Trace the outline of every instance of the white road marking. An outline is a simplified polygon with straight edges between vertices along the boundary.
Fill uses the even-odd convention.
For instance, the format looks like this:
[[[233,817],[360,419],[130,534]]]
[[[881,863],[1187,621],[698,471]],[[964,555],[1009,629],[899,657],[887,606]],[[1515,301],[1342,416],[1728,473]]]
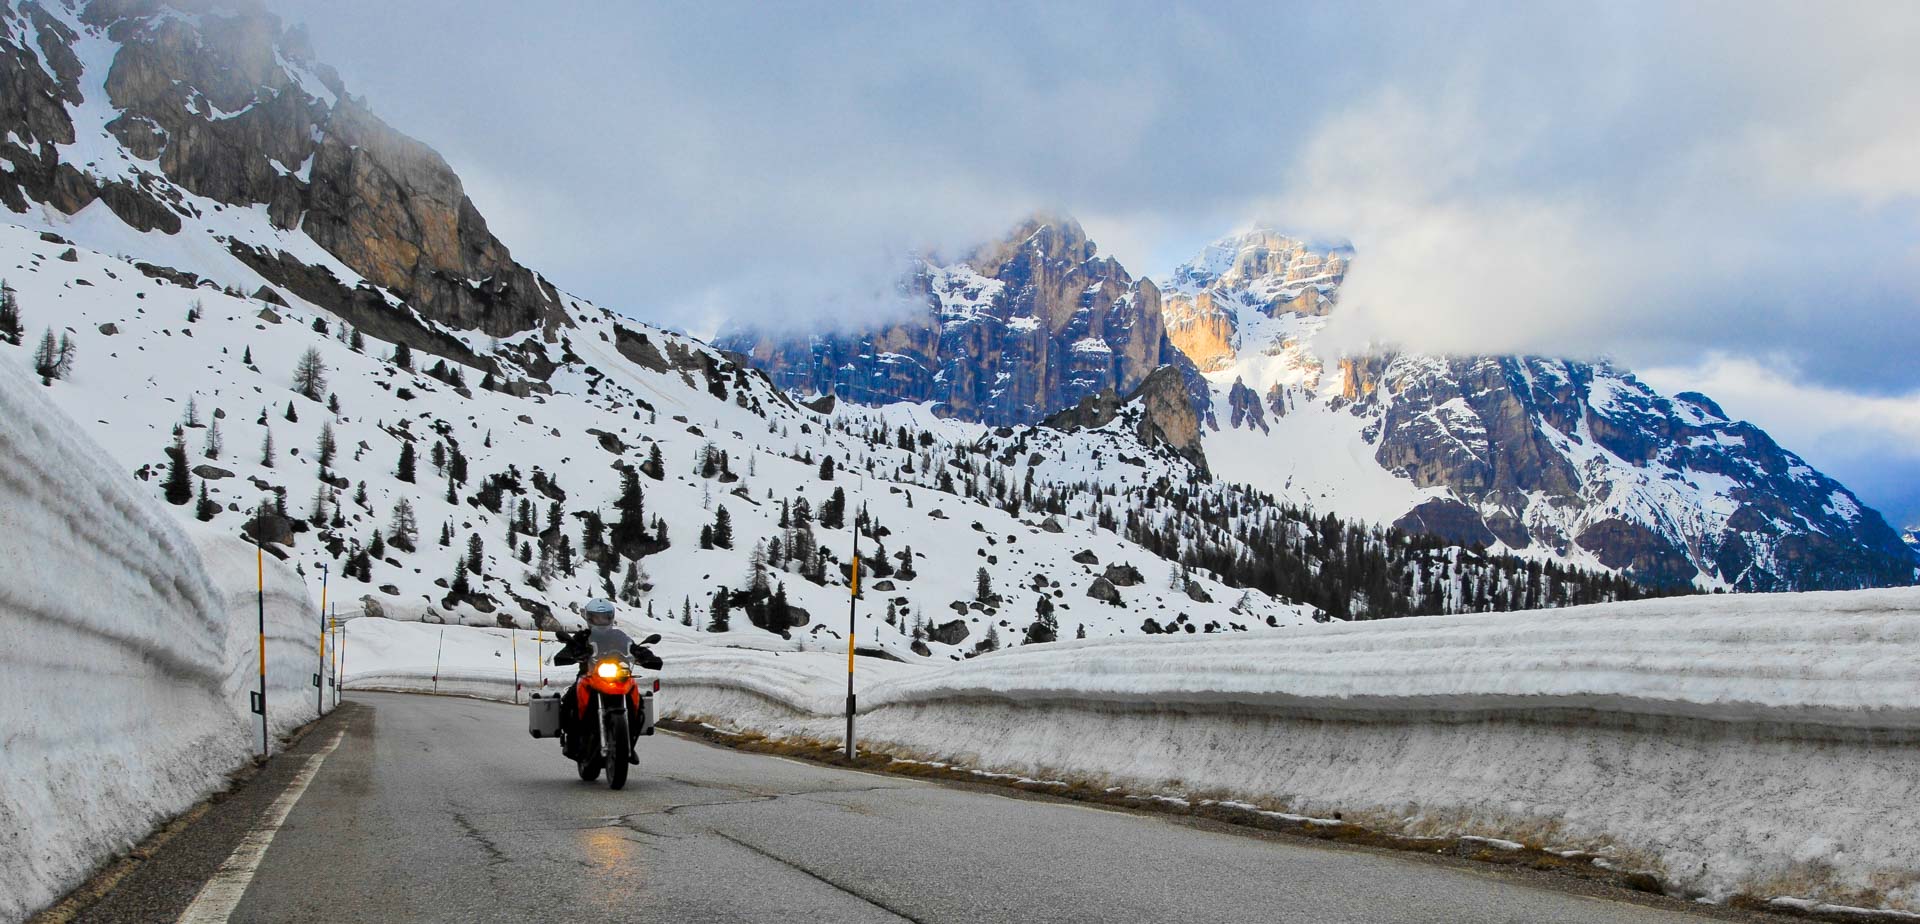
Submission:
[[[270,805],[259,822],[247,833],[228,858],[202,888],[178,920],[182,924],[224,924],[244,895],[276,834],[328,756],[337,748],[344,735],[343,730],[336,733],[328,743],[309,757],[288,786]]]

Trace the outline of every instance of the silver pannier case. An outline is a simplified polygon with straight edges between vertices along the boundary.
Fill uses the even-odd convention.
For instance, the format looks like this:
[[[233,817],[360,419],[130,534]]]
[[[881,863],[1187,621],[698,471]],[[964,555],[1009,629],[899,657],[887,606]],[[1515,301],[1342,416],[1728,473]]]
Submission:
[[[529,703],[529,731],[533,738],[554,738],[559,736],[562,701],[562,693],[537,693],[530,694]]]

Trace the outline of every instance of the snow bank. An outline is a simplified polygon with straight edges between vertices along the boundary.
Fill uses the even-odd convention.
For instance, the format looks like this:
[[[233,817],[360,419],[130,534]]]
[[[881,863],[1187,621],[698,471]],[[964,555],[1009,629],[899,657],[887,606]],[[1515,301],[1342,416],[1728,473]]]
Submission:
[[[247,711],[256,674],[253,551],[239,540],[208,536],[198,545],[141,488],[106,463],[107,455],[43,397],[38,384],[7,362],[0,365],[0,654],[0,900],[0,920],[17,920],[56,899],[91,871],[221,785],[226,775],[258,751],[258,724]],[[293,570],[270,559],[269,637],[270,715],[279,731],[313,718],[311,606]]]
[[[862,742],[897,755],[1037,778],[1065,778],[1189,798],[1228,799],[1412,835],[1469,835],[1600,854],[1619,866],[1649,870],[1683,893],[1716,900],[1738,893],[1920,909],[1920,743],[1920,588],[1834,593],[1711,596],[1546,611],[1308,627],[1250,636],[1096,640],[1012,649],[946,667],[859,660]],[[845,680],[843,655],[697,645],[690,634],[663,643],[662,715],[778,737],[838,740]],[[366,618],[352,622],[348,685],[422,690],[442,628]],[[501,684],[506,631],[445,627],[441,691],[470,682]],[[518,644],[523,675],[536,667],[524,631]]]

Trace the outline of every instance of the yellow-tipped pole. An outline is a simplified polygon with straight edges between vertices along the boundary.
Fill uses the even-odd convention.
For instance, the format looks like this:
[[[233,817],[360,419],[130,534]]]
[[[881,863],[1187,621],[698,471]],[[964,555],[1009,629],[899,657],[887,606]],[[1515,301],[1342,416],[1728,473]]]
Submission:
[[[257,635],[259,698],[257,711],[261,718],[262,748],[263,757],[268,756],[270,752],[267,710],[265,636],[264,623],[264,566],[263,547],[258,532],[260,524],[256,523],[256,550],[258,629]]]
[[[849,628],[847,639],[847,684],[845,752],[848,760],[853,760],[855,755],[855,704],[854,679],[856,631],[855,626],[859,588],[858,521],[857,515],[854,520],[853,550],[850,587]]]
[[[327,667],[327,626],[326,622],[328,574],[329,569],[323,562],[320,566],[322,573],[322,593],[319,614],[319,630],[318,666],[314,679],[316,690],[316,716],[324,715],[324,678]]]

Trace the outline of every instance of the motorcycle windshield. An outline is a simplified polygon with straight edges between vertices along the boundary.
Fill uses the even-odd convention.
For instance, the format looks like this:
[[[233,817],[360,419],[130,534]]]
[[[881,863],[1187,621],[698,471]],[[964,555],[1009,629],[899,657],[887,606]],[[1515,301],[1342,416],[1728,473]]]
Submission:
[[[591,627],[589,638],[595,659],[615,657],[625,660],[631,658],[630,648],[633,642],[630,636],[618,628],[612,627]]]

